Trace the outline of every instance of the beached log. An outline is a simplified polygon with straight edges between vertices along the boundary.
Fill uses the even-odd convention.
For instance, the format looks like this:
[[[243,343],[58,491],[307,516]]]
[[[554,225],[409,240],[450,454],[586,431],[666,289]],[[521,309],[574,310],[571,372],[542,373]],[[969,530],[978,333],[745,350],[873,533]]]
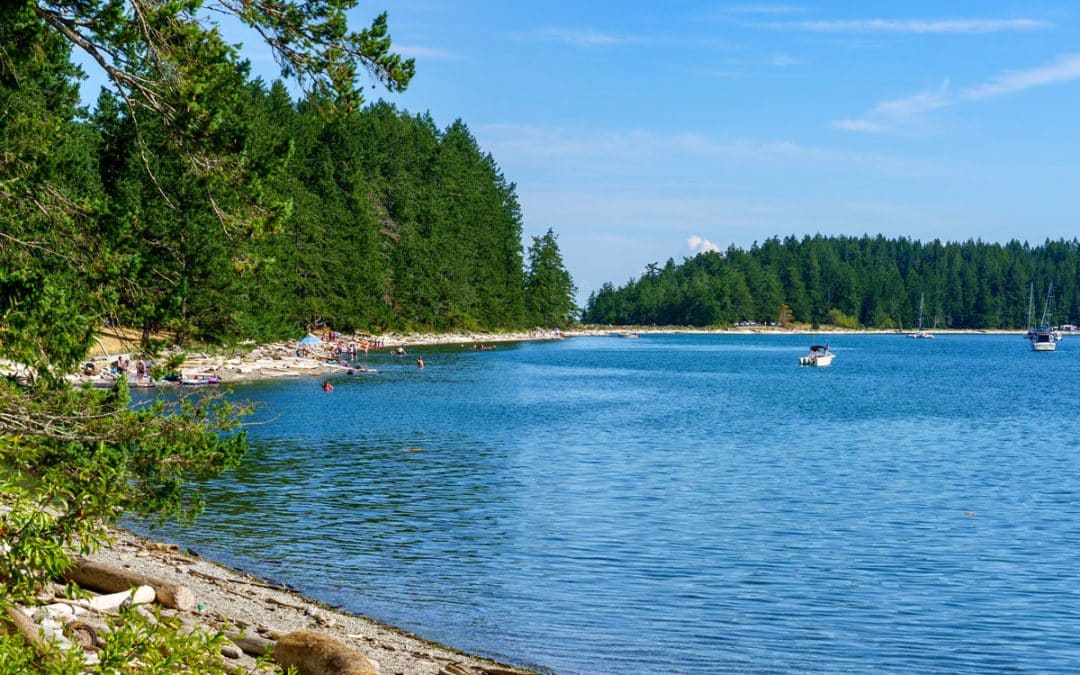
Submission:
[[[274,646],[274,641],[268,639],[257,634],[253,635],[234,632],[229,632],[225,635],[230,641],[244,652],[252,656],[257,657],[272,653]]]
[[[46,653],[48,649],[47,643],[42,636],[39,627],[24,611],[17,607],[12,606],[7,608],[7,616],[8,620],[14,627],[30,644],[38,655],[42,655]]]
[[[72,605],[101,612],[113,611],[124,605],[139,605],[153,602],[156,597],[156,590],[151,585],[141,585],[125,591],[103,595],[94,596],[86,599],[78,599],[67,601]]]
[[[348,645],[323,634],[302,630],[289,633],[276,642],[273,652],[273,659],[284,668],[295,667],[299,675],[378,675],[378,669],[368,658]]]
[[[151,586],[155,592],[156,601],[163,606],[186,612],[195,606],[195,596],[188,587],[157,579],[135,572],[81,558],[72,569],[67,572],[67,578],[83,587],[107,593],[114,593],[127,590],[139,586]]]

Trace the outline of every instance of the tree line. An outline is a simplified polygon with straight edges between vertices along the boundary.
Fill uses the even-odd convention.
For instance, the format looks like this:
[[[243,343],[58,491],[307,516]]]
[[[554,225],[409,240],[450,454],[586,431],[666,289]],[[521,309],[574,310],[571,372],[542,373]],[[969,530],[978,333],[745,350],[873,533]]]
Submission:
[[[1041,316],[1047,294],[1053,286],[1052,322],[1073,324],[1080,315],[1080,241],[1053,240],[1035,246],[1015,240],[1002,244],[971,240],[964,242],[922,242],[906,238],[828,236],[770,238],[747,249],[731,247],[722,252],[704,252],[679,264],[669,259],[664,267],[652,262],[639,277],[619,286],[608,283],[590,295],[581,320],[588,323],[713,326],[749,321],[765,323],[774,321],[892,329],[915,326],[922,303],[925,327],[968,329],[1022,328],[1028,325],[1029,295],[1033,289],[1036,321]]]

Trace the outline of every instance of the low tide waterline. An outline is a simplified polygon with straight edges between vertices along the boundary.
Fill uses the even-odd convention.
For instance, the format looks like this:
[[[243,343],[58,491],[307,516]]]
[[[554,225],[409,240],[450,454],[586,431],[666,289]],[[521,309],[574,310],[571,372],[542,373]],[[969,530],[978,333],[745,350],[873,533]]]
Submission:
[[[224,563],[292,585],[308,595],[468,651],[564,673],[899,672],[1071,671],[1080,668],[1080,451],[1080,338],[1067,338],[1054,353],[1034,353],[1020,336],[941,336],[931,342],[892,336],[831,336],[836,361],[830,369],[799,368],[809,336],[644,335],[638,340],[601,337],[509,345],[484,353],[457,347],[418,350],[427,364],[372,354],[368,363],[380,372],[334,379],[335,391],[324,393],[313,378],[237,386],[235,397],[258,402],[265,423],[251,428],[252,449],[242,468],[205,484],[207,512],[191,529],[136,524],[144,533],[182,543]]]

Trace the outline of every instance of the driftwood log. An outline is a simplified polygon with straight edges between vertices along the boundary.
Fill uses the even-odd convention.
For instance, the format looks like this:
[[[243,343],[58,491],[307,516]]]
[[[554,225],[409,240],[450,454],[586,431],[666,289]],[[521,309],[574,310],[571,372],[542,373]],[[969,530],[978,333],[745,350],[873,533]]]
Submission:
[[[39,626],[26,614],[20,609],[16,607],[9,607],[7,610],[7,617],[9,621],[15,628],[30,644],[39,656],[45,654],[48,648],[46,643],[39,631]]]
[[[273,659],[284,668],[295,667],[299,675],[378,675],[378,669],[368,658],[351,647],[335,639],[319,633],[301,630],[289,633],[280,638],[274,647]]]
[[[76,564],[66,575],[69,580],[83,587],[106,593],[115,593],[129,590],[133,587],[142,586],[150,586],[154,589],[157,602],[163,606],[183,611],[191,610],[195,605],[195,598],[193,593],[188,587],[153,578],[128,570],[88,560],[84,558],[78,560]]]
[[[154,602],[156,595],[156,591],[151,585],[140,585],[121,592],[95,596],[87,599],[80,599],[68,601],[71,605],[100,612],[113,611],[124,605],[139,605]]]
[[[259,635],[248,635],[236,632],[229,632],[225,634],[229,640],[244,652],[252,656],[259,657],[269,654],[272,654],[274,646],[273,641]]]

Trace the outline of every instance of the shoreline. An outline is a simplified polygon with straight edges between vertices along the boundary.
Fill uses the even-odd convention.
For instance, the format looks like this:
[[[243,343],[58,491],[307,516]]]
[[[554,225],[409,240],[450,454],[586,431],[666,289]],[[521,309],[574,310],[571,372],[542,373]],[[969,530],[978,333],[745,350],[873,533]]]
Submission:
[[[374,354],[387,354],[389,349],[408,348],[475,344],[486,345],[516,342],[555,340],[566,338],[608,336],[621,333],[644,335],[684,335],[813,336],[817,339],[833,335],[883,335],[904,336],[911,332],[894,329],[857,329],[793,327],[786,328],[761,326],[701,328],[674,326],[591,326],[574,328],[561,331],[556,329],[506,332],[502,333],[480,332],[385,334],[380,336],[360,335],[342,335],[340,340],[344,345],[364,339],[379,341],[382,346]],[[362,363],[350,364],[331,357],[324,344],[306,351],[296,339],[259,345],[245,345],[230,350],[226,353],[191,352],[179,370],[186,377],[217,377],[222,385],[308,376],[359,375],[378,369],[368,369]],[[106,367],[119,357],[134,358],[138,352],[136,344],[123,344],[123,351],[109,352],[102,347],[98,350],[99,354],[87,359]],[[1024,335],[1026,331],[1011,329],[940,329],[932,332],[937,335]],[[100,377],[75,376],[76,382],[102,382]]]
[[[311,630],[339,640],[376,662],[382,675],[537,675],[540,671],[509,665],[481,656],[466,653],[371,618],[328,606],[299,592],[232,568],[174,544],[163,544],[123,528],[111,528],[112,542],[87,558],[188,588],[195,594],[196,608],[189,611],[162,610],[180,615],[187,622],[203,626],[211,632],[227,628],[253,635],[273,636],[298,630]],[[238,665],[252,667],[242,658]]]

